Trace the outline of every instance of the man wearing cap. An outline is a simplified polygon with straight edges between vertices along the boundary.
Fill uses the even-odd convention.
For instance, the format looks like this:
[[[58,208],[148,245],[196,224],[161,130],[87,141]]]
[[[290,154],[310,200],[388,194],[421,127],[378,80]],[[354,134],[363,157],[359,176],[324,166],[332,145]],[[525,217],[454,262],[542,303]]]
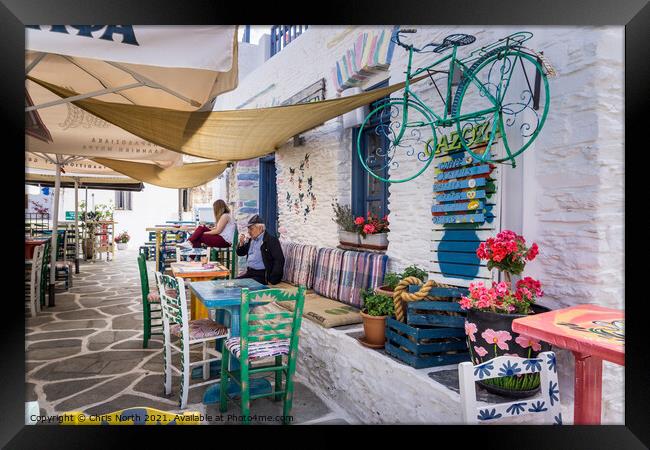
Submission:
[[[247,256],[247,269],[245,273],[237,278],[251,278],[263,284],[276,284],[280,282],[283,275],[284,257],[280,243],[276,237],[265,231],[265,226],[259,215],[254,215],[248,222],[248,229],[249,239],[244,235],[240,235],[238,246],[236,252],[238,256]]]

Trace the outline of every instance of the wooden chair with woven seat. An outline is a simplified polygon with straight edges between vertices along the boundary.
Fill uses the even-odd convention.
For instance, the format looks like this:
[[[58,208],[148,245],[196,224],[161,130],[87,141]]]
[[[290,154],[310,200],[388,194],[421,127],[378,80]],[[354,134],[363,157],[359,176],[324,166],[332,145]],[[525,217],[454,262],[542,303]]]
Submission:
[[[164,345],[164,386],[166,395],[171,395],[172,371],[179,373],[181,378],[180,387],[180,409],[186,408],[189,389],[211,384],[219,381],[219,379],[208,380],[210,373],[210,363],[220,359],[221,354],[215,349],[215,345],[207,345],[229,337],[229,329],[225,326],[209,319],[189,320],[189,313],[187,305],[186,290],[184,281],[181,277],[175,278],[156,271],[156,276],[161,302],[163,321]],[[194,366],[202,366],[203,378],[204,382],[190,385],[191,371]],[[202,360],[190,362],[190,346],[195,344],[202,344]],[[172,349],[181,354],[181,369],[172,366]],[[171,342],[172,335],[179,338],[179,346]]]
[[[40,293],[42,288],[41,283],[42,270],[44,251],[43,245],[39,245],[34,248],[33,258],[29,263],[29,276],[26,280],[26,294],[29,304],[29,308],[31,317],[35,317],[36,313],[41,311]]]
[[[299,286],[297,292],[293,293],[279,289],[268,289],[250,292],[247,288],[242,288],[240,314],[240,336],[231,338],[225,341],[221,368],[220,411],[226,413],[228,396],[227,392],[228,380],[232,379],[241,387],[241,411],[245,423],[250,422],[250,400],[258,398],[272,396],[275,401],[283,399],[283,423],[286,423],[292,407],[294,385],[293,376],[295,372],[298,350],[298,342],[305,296],[305,286]],[[250,376],[256,373],[275,372],[275,381],[273,392],[250,396]],[[273,312],[258,314],[250,314],[250,303],[269,303],[295,300],[294,311]],[[252,367],[251,362],[274,357],[274,364]],[[230,371],[230,358],[238,360],[240,367],[238,371]],[[282,389],[282,374],[285,375],[284,389]],[[286,357],[286,364],[283,364],[283,357]]]
[[[141,285],[143,312],[143,348],[148,348],[148,342],[152,335],[158,335],[163,336],[162,313],[160,305],[160,297],[157,289],[151,290],[149,285],[149,281],[145,258],[143,254],[138,254],[138,263]],[[157,323],[153,323],[154,319]]]

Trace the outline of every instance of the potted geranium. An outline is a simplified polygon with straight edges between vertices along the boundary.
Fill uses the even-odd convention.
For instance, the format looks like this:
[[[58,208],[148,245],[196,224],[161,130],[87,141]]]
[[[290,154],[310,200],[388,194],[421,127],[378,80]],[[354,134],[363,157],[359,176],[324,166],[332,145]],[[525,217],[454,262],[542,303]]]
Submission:
[[[482,282],[470,283],[468,295],[461,298],[460,307],[468,311],[465,327],[471,357],[474,364],[479,364],[498,356],[508,355],[522,357],[532,361],[540,352],[550,350],[550,345],[513,332],[512,321],[517,318],[536,313],[548,311],[548,309],[536,304],[537,299],[543,295],[540,282],[528,276],[518,281],[513,288],[510,275],[518,275],[522,273],[527,262],[531,261],[539,254],[536,243],[527,248],[524,238],[508,229],[480,244],[476,255],[483,260],[487,260],[488,269],[497,268],[504,276],[505,280],[488,286]],[[520,368],[504,371],[504,377],[478,382],[491,392],[512,397],[526,397],[534,394],[540,389],[539,373],[533,374],[518,375]]]
[[[365,217],[360,216],[355,219],[355,224],[359,227],[360,241],[360,246],[363,247],[378,250],[384,250],[388,248],[388,240],[387,233],[389,231],[389,223],[387,217],[379,218],[379,217],[368,212],[366,219]]]
[[[395,289],[402,279],[413,276],[419,279],[423,282],[427,281],[428,275],[426,271],[412,264],[400,273],[389,272],[384,276],[383,285],[375,288],[375,293],[392,297]]]
[[[394,303],[391,297],[374,293],[371,289],[361,293],[363,301],[363,307],[360,313],[363,321],[364,332],[365,336],[359,340],[361,343],[372,348],[384,348],[385,338],[386,318],[394,314]]]
[[[331,204],[334,211],[334,216],[332,219],[339,227],[339,240],[342,245],[346,245],[356,247],[360,244],[359,240],[358,227],[355,223],[354,217],[352,213],[349,205],[341,205],[337,202]]]
[[[121,250],[126,249],[127,247],[127,243],[129,242],[130,238],[130,237],[127,231],[123,231],[123,232],[119,234],[115,237],[115,241],[117,244],[117,248]]]

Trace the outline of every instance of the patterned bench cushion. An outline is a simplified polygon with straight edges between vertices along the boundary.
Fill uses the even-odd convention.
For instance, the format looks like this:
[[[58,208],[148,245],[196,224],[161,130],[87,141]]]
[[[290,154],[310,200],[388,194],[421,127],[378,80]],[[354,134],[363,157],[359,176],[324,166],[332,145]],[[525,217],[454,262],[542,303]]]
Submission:
[[[336,299],[338,295],[338,286],[341,273],[341,263],[345,252],[339,249],[325,248],[321,248],[318,252],[316,260],[313,286],[314,292],[328,298]]]
[[[379,254],[366,252],[346,251],[342,258],[341,267],[341,274],[339,279],[337,296],[335,298],[342,302],[358,308],[362,307],[361,291],[367,289],[374,289],[382,284],[387,264],[387,256],[383,254]]]
[[[317,323],[323,327],[328,328],[360,323],[363,321],[358,309],[335,300],[329,299],[314,293],[306,294],[303,310],[303,317]],[[293,311],[296,302],[278,302],[281,307]]]
[[[275,340],[256,342],[250,342],[248,345],[249,360],[285,355],[289,354],[289,339],[277,339]],[[227,349],[238,358],[240,357],[240,352],[241,348],[240,337],[233,337],[226,340],[225,344]]]
[[[193,320],[189,321],[189,328],[190,340],[207,338],[221,336],[226,336],[228,332],[228,328],[209,319],[200,319],[198,320]],[[170,328],[170,333],[177,336],[181,337],[181,324],[172,324]]]
[[[312,288],[313,284],[316,256],[318,251],[317,246],[294,243],[286,241],[280,241],[285,259],[283,274],[283,281],[291,283],[295,285],[304,285],[308,289]]]

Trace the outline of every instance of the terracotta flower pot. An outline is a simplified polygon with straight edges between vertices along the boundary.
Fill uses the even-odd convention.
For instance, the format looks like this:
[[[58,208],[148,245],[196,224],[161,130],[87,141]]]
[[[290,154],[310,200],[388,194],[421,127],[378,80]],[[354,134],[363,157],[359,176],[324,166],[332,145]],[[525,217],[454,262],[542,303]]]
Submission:
[[[360,236],[360,243],[361,247],[378,250],[384,250],[388,248],[388,242],[387,233],[378,233],[374,234],[368,234],[364,237],[365,236]]]
[[[352,246],[356,247],[359,246],[360,241],[360,237],[358,233],[339,230],[339,240],[342,245]]]
[[[512,331],[512,321],[526,315],[497,313],[470,309],[467,314],[465,328],[471,357],[474,365],[480,364],[498,356],[509,355],[514,355],[528,359],[537,357],[540,352],[549,351],[551,347],[547,342],[535,340],[531,341]],[[524,375],[531,379],[525,383],[516,374],[513,376],[477,382],[489,392],[509,397],[520,398],[532,396],[539,391],[539,374],[530,374]],[[549,312],[548,308],[538,305],[532,305],[533,313]],[[515,388],[515,380],[521,380],[521,384],[527,388]]]
[[[393,298],[394,292],[394,290],[388,286],[380,286],[376,288],[375,287],[374,292],[379,295],[384,295]]]
[[[365,337],[368,344],[372,345],[383,346],[385,342],[385,334],[386,320],[387,316],[371,316],[363,312],[360,312],[363,322]]]

